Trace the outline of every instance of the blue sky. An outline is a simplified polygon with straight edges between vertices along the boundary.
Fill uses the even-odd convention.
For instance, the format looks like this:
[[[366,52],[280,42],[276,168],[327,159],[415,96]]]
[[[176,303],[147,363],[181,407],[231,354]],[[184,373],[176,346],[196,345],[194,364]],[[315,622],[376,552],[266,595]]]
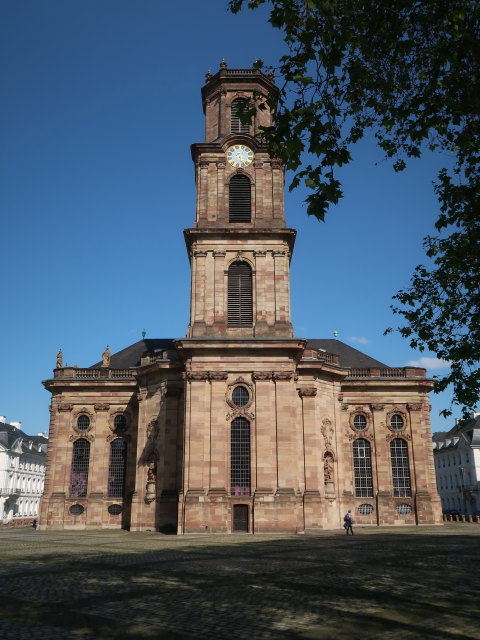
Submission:
[[[21,422],[28,434],[48,430],[49,395],[39,382],[51,376],[59,347],[69,365],[88,366],[97,361],[108,343],[113,353],[140,339],[144,327],[148,337],[184,337],[189,314],[189,267],[181,230],[193,225],[195,210],[194,174],[189,145],[203,140],[203,117],[200,92],[208,68],[216,72],[223,57],[231,68],[251,66],[256,57],[274,65],[283,50],[282,35],[267,23],[265,10],[229,15],[226,0],[185,0],[181,3],[146,0],[88,0],[81,2],[58,0],[25,0],[0,4],[1,121],[0,126],[0,209],[2,216],[2,329],[0,333],[0,414]],[[438,211],[431,184],[436,170],[449,160],[438,156],[412,162],[404,173],[396,175],[371,142],[365,139],[355,150],[355,162],[341,171],[345,196],[323,224],[306,216],[301,188],[286,196],[287,224],[299,230],[291,268],[293,323],[297,337],[328,338],[338,331],[339,339],[394,367],[434,355],[413,352],[398,335],[382,336],[384,329],[396,322],[390,310],[391,296],[407,284],[413,268],[423,260],[422,238],[431,232]],[[450,393],[432,396],[432,430],[448,429],[454,421],[441,419],[437,413],[450,404]],[[429,375],[442,372],[430,367]]]

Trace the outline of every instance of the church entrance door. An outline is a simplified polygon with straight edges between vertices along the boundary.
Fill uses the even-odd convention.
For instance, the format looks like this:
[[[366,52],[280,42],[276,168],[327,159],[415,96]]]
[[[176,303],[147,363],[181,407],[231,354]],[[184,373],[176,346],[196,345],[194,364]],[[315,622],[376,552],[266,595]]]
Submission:
[[[233,505],[233,532],[248,532],[248,505],[239,504],[241,505]]]

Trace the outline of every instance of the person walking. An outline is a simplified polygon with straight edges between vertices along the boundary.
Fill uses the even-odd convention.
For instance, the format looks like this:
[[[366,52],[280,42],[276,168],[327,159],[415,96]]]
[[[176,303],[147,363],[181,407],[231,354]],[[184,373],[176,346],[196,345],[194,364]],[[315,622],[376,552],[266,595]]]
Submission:
[[[352,527],[353,523],[353,519],[351,514],[351,510],[348,510],[344,517],[344,527],[346,531],[347,536],[350,530],[351,535],[354,535],[353,529]]]

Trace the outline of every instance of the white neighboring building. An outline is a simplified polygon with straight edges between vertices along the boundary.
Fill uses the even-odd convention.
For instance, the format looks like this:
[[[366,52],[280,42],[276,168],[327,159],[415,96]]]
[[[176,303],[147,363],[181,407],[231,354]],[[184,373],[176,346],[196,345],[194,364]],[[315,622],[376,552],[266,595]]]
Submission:
[[[438,492],[441,498],[444,513],[457,512],[462,515],[480,515],[480,413],[474,413],[471,420],[462,425],[458,424],[448,432],[438,432],[433,434],[433,447],[437,486]]]
[[[0,416],[0,526],[17,521],[33,520],[38,517],[40,499],[43,491],[48,440],[44,433],[34,436],[28,435],[20,429],[21,423],[17,422],[7,423],[5,416]]]

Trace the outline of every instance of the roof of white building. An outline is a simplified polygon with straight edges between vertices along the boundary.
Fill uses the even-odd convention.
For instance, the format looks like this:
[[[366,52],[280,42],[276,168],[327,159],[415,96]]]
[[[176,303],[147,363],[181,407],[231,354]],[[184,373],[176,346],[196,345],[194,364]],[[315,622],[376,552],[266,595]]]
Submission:
[[[467,422],[462,421],[454,426],[449,432],[437,432],[432,435],[434,453],[437,452],[457,449],[460,443],[464,442],[468,445],[474,447],[480,447],[480,414],[476,414]]]
[[[37,436],[29,435],[11,424],[5,423],[0,423],[0,446],[2,446],[8,450],[16,449],[18,453],[22,453],[36,455],[45,456],[46,454],[48,443],[48,439],[42,436]]]

